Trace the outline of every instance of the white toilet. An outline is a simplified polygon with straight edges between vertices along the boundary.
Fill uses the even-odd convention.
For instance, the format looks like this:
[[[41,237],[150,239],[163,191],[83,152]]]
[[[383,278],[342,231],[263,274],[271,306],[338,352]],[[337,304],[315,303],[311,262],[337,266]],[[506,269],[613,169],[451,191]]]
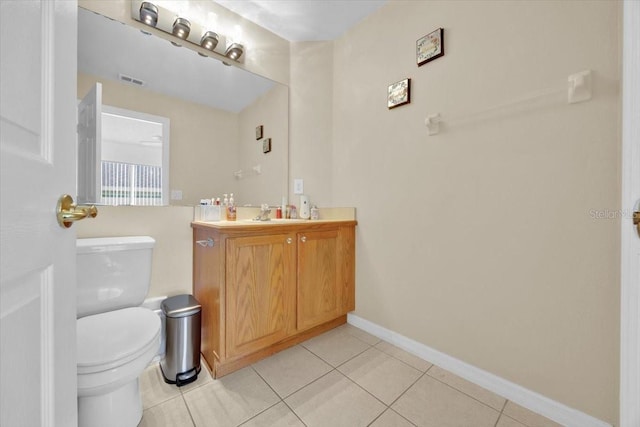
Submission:
[[[140,307],[146,297],[150,282],[152,253],[155,242],[151,237],[143,236],[77,239],[77,355],[78,423],[80,427],[136,427],[142,416],[142,405],[137,378],[157,353],[160,345],[161,322],[158,315],[150,310]]]

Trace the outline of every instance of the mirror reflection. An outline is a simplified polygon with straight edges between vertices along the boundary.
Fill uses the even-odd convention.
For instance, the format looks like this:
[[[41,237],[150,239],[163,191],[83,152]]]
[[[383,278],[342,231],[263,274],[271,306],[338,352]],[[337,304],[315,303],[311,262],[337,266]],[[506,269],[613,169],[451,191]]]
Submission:
[[[287,191],[288,139],[288,87],[232,66],[225,66],[216,59],[203,57],[184,47],[175,47],[167,41],[81,8],[78,14],[78,98],[83,98],[97,82],[102,84],[102,105],[168,118],[170,122],[170,153],[168,179],[162,179],[162,192],[171,193],[170,204],[197,205],[201,198],[210,198],[233,192],[239,205],[267,203],[278,204]],[[271,151],[264,153],[262,141],[268,137],[271,141]],[[257,140],[256,129],[259,125],[263,127],[263,139]],[[132,202],[113,201],[109,204],[137,204]],[[152,146],[148,140],[141,140],[141,145]],[[83,183],[79,176],[79,193]]]

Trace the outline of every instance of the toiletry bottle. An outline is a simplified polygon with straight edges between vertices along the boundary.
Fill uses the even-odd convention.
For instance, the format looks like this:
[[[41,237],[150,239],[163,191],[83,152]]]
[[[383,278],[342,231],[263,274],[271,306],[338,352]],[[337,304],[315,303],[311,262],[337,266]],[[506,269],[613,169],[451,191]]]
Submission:
[[[226,209],[228,205],[228,196],[225,192],[223,199],[223,201],[222,205],[224,209]]]
[[[287,218],[289,218],[287,203],[287,198],[284,196],[283,195],[281,202],[281,209],[282,217]]]
[[[230,221],[235,221],[236,219],[236,208],[233,193],[231,193],[228,201],[227,214],[227,220]]]
[[[312,205],[310,212],[310,216],[311,220],[318,220],[319,218],[319,210],[317,206],[316,205]]]

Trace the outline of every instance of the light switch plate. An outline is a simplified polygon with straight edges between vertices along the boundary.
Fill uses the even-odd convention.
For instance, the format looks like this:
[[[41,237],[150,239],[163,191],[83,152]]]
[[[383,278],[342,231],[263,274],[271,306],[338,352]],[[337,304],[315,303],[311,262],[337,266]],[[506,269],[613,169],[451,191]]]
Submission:
[[[304,188],[303,179],[294,179],[294,194],[299,195],[303,194],[304,192]]]
[[[171,190],[171,192],[170,196],[171,200],[182,200],[183,196],[182,190]]]

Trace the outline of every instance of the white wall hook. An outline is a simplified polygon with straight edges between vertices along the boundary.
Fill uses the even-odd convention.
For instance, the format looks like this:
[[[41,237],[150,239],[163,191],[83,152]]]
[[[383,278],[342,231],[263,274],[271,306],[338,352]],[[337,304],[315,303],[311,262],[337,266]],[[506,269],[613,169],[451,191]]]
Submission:
[[[437,114],[432,114],[427,116],[425,120],[425,124],[428,129],[428,134],[431,135],[435,135],[439,133],[439,125],[441,121],[441,117],[440,113],[435,113]]]
[[[589,100],[592,96],[591,81],[592,79],[591,70],[586,70],[581,72],[573,74],[568,77],[568,102],[569,104],[581,102]]]

